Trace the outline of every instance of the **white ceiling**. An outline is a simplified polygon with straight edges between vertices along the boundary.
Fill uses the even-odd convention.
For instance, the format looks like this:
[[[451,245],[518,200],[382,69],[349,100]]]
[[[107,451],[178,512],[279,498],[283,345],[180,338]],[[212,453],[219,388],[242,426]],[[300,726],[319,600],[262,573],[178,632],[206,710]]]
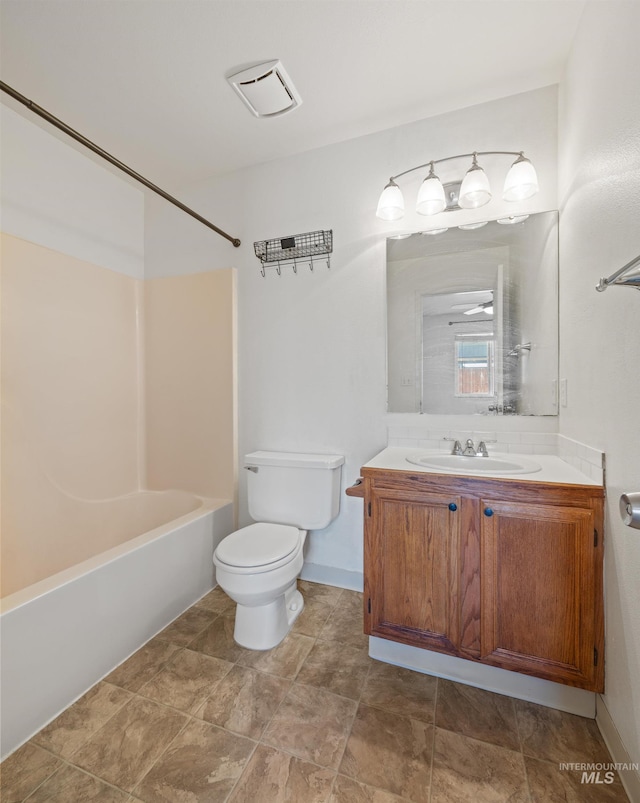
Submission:
[[[2,80],[168,191],[239,168],[356,137],[473,104],[559,82],[584,5],[583,0],[0,0],[0,63]],[[254,119],[225,80],[228,71],[271,59],[280,59],[303,99],[302,107],[278,118]]]

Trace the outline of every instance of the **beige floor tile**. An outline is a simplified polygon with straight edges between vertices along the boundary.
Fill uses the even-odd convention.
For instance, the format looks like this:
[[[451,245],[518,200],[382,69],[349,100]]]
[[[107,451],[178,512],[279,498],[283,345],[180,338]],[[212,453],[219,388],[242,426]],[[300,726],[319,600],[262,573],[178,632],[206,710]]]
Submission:
[[[340,643],[358,647],[368,647],[368,636],[364,634],[363,615],[361,607],[355,604],[352,597],[349,597],[350,602],[344,606],[339,602],[335,607],[329,618],[318,635],[318,639],[336,641]],[[348,592],[352,595],[357,592]]]
[[[363,611],[363,600],[364,596],[362,592],[346,589],[342,589],[338,602],[341,607],[346,608],[362,613]]]
[[[217,686],[214,693],[197,712],[197,716],[207,721],[239,734],[255,739],[260,737],[291,686],[291,681],[262,673],[240,666],[235,666]]]
[[[33,737],[32,742],[64,758],[68,759],[131,698],[132,693],[106,682],[100,682],[41,731]]]
[[[304,608],[295,621],[291,632],[298,633],[316,638],[334,610],[334,605],[319,599],[305,599]]]
[[[357,706],[355,702],[320,689],[294,684],[269,724],[262,739],[264,743],[291,753],[301,758],[331,769],[337,769],[342,755]]]
[[[363,647],[354,647],[336,642],[319,640],[314,645],[298,674],[297,681],[304,684],[326,689],[336,694],[358,700],[362,692],[372,660],[368,655],[368,650]]]
[[[521,753],[469,738],[446,730],[436,729],[434,746],[431,803],[512,803],[528,803],[529,799],[523,758]]]
[[[437,727],[453,731],[474,738],[514,750],[520,751],[520,746],[513,699],[509,697],[455,682],[439,679],[438,684],[437,705],[435,723]]]
[[[28,803],[129,803],[130,798],[128,793],[116,789],[72,766],[66,764],[40,786],[28,799]],[[5,798],[0,798],[4,802]]]
[[[0,781],[0,800],[4,803],[20,803],[35,789],[54,773],[63,764],[60,760],[39,747],[31,743],[26,743],[2,762]]]
[[[191,803],[222,803],[227,797],[243,770],[256,745],[254,742],[198,720],[192,720],[180,734],[135,789],[135,794],[147,803],[165,803],[169,801],[187,801]]]
[[[607,777],[606,771],[601,771],[598,778],[590,778],[590,772],[583,778],[583,771],[574,771],[560,770],[558,763],[525,757],[525,762],[531,798],[531,803],[628,803],[628,798],[617,773]]]
[[[629,803],[617,774],[611,783],[596,783],[578,771],[560,771],[558,762],[611,762],[595,721],[375,661],[368,656],[368,637],[363,634],[362,593],[298,580],[306,605],[288,637],[272,651],[250,651],[233,641],[235,604],[217,587],[6,760],[1,766],[0,801],[7,803],[67,803],[216,803],[543,803]]]
[[[339,772],[370,786],[379,788],[416,803],[428,803],[431,773],[431,758],[433,743],[433,725],[390,712],[366,706],[361,703],[345,749]]]
[[[219,614],[224,613],[229,613],[235,610],[236,603],[218,586],[198,601],[193,607],[202,609]]]
[[[434,716],[436,691],[438,680],[432,676],[373,660],[362,694],[360,702],[427,722],[433,722]]]
[[[143,777],[166,748],[188,721],[187,716],[146,699],[134,697],[97,732],[74,756],[74,764],[108,782],[130,792],[139,780]]]
[[[133,692],[137,691],[166,665],[172,656],[180,649],[177,645],[162,641],[154,638],[131,656],[104,679],[108,682]]]
[[[190,714],[195,712],[215,689],[217,685],[229,672],[234,667],[232,663],[188,649],[183,649],[174,656],[165,668],[156,675],[139,690],[139,694]]]
[[[242,656],[249,651],[237,644],[233,637],[235,622],[234,616],[225,614],[220,616],[198,636],[190,644],[190,649],[199,651],[212,656],[234,663]]]
[[[158,634],[157,639],[171,642],[180,646],[187,646],[209,625],[220,615],[205,608],[192,607],[175,620],[166,628]]]
[[[274,648],[266,651],[244,650],[238,659],[238,664],[264,672],[286,678],[295,679],[304,661],[311,650],[314,640],[310,637],[290,632],[281,643]]]
[[[335,776],[334,772],[264,745],[259,745],[229,799],[229,803],[325,803],[331,790],[331,785]]]
[[[334,784],[328,803],[405,803],[406,798],[401,798],[391,793],[365,785],[345,776],[338,775]]]
[[[312,600],[324,603],[332,607],[336,605],[342,595],[343,589],[327,585],[304,580],[298,580],[298,588],[305,599],[305,603]]]
[[[516,699],[514,703],[523,753],[530,756],[557,762],[577,763],[610,761],[610,756],[594,720]]]

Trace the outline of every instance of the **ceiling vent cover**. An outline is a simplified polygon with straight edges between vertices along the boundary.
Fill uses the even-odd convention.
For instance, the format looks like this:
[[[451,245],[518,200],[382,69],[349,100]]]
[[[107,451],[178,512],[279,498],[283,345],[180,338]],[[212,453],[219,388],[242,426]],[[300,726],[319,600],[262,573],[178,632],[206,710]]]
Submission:
[[[262,63],[226,77],[228,81],[252,113],[258,117],[272,117],[287,113],[301,105],[302,101],[291,80],[279,60]]]

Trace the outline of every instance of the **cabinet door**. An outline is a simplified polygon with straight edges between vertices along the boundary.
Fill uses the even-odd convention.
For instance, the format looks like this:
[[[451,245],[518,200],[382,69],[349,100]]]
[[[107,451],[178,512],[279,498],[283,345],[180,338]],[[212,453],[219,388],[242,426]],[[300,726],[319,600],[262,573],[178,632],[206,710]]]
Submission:
[[[590,509],[538,504],[520,504],[483,499],[481,507],[481,661],[574,686],[595,690],[599,683],[597,645],[596,568],[599,554],[594,537],[594,512]]]
[[[459,642],[458,573],[460,498],[431,493],[413,493],[396,489],[374,488],[370,495],[370,515],[365,516],[365,622],[368,633],[417,646],[455,653]]]

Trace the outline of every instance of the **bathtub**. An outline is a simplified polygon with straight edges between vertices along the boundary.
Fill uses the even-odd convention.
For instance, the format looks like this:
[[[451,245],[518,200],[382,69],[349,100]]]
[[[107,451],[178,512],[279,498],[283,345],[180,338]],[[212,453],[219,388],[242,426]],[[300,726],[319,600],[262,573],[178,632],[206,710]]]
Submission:
[[[2,598],[0,615],[2,716],[0,741],[1,758],[6,757],[206,593],[215,586],[212,554],[220,540],[234,529],[233,505],[229,500],[203,499],[178,491],[136,493],[114,501],[110,522],[121,522],[122,528],[112,527],[106,550]]]

